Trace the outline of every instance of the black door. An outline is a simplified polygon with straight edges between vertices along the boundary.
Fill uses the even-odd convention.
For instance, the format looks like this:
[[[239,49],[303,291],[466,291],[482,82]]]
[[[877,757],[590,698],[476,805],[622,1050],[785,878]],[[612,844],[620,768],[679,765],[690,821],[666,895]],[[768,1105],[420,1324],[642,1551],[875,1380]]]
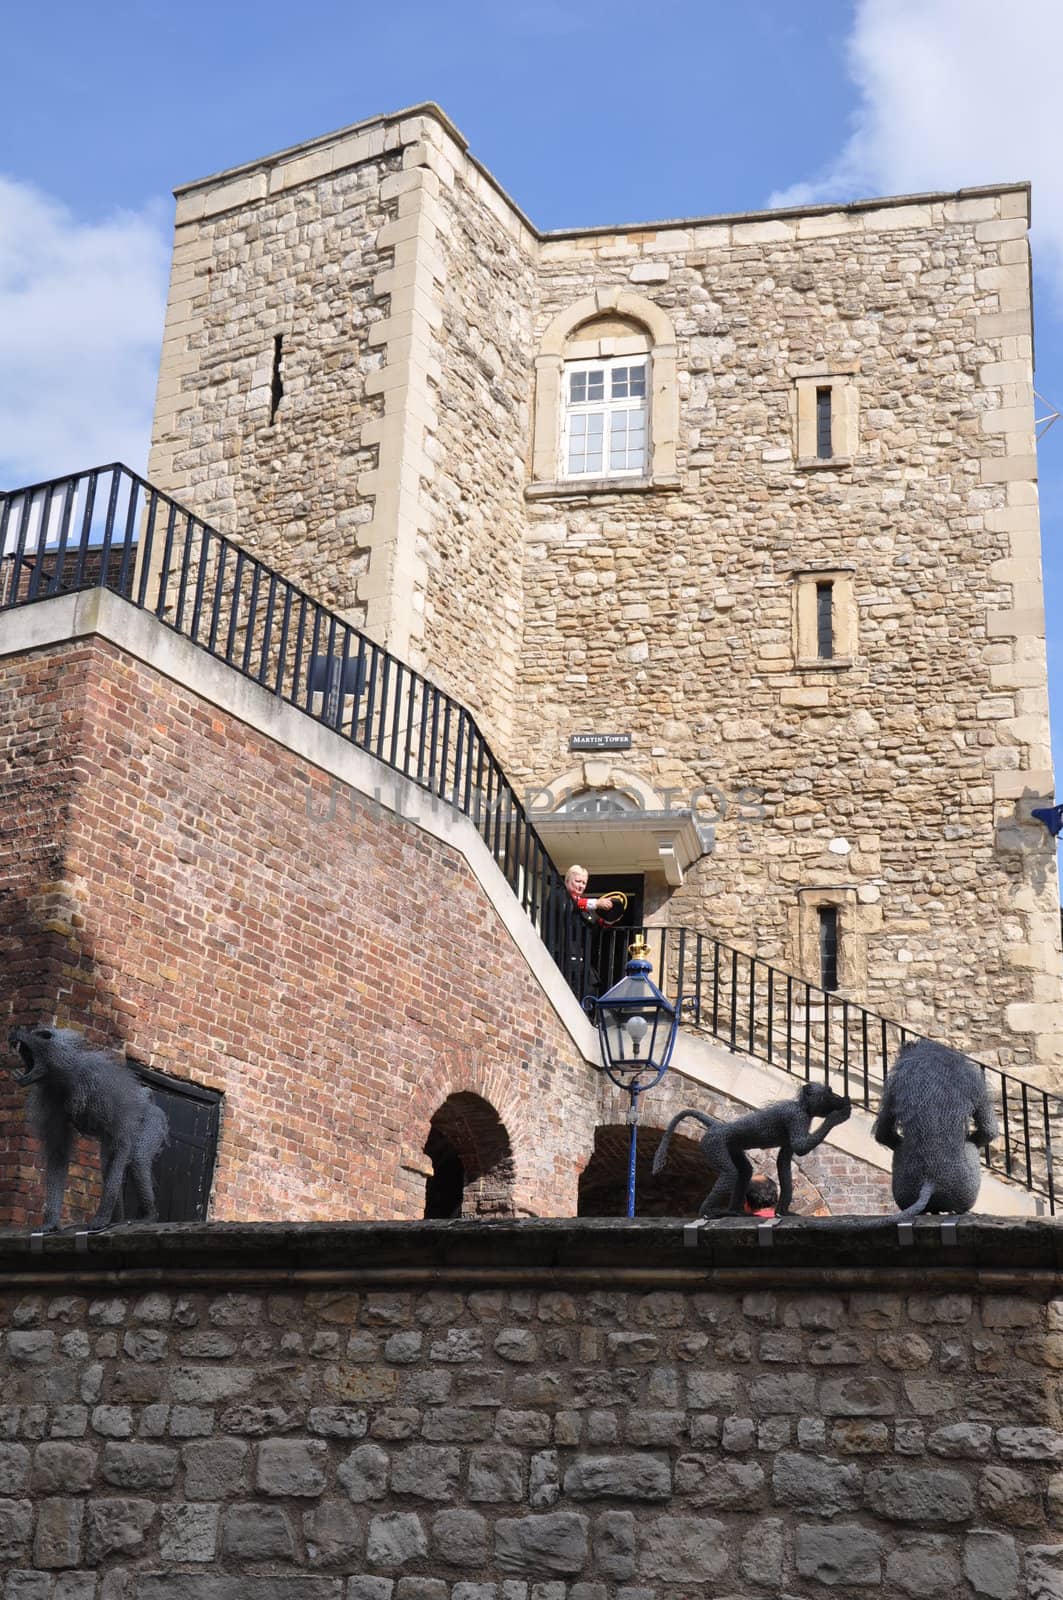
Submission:
[[[644,906],[644,876],[607,872],[590,876],[586,893],[590,896],[606,894],[610,890],[621,891],[629,897],[626,909],[618,916],[616,910],[604,914],[608,923],[616,925],[597,930],[594,936],[595,948],[593,964],[598,976],[598,993],[603,993],[623,977],[627,959],[627,947],[630,940],[630,930],[643,926]]]
[[[159,1221],[201,1221],[206,1219],[215,1162],[219,1128],[221,1095],[216,1091],[166,1076],[132,1062],[129,1063],[166,1115],[169,1129],[167,1143],[157,1156],[153,1171],[157,1212]],[[135,1220],[140,1210],[131,1181],[127,1178],[122,1198],[127,1219]]]

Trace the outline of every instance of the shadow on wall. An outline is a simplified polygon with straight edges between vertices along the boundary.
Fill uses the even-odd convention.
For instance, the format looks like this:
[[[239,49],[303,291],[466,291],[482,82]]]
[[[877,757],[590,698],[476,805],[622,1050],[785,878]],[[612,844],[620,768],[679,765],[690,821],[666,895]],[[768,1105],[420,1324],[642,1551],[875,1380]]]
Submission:
[[[424,1218],[432,1219],[515,1215],[513,1199],[514,1169],[510,1138],[493,1105],[471,1091],[451,1094],[433,1116],[424,1151],[433,1163],[433,1171],[426,1181]]]

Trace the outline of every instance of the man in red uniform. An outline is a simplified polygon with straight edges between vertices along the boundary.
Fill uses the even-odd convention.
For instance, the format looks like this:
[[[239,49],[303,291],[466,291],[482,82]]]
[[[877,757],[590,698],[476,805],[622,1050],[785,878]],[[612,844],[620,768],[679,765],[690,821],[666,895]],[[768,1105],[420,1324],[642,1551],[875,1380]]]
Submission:
[[[569,894],[579,911],[589,917],[593,916],[599,926],[606,925],[599,912],[612,910],[613,900],[608,896],[600,898],[586,896],[588,873],[584,867],[574,863],[566,872],[564,881]]]

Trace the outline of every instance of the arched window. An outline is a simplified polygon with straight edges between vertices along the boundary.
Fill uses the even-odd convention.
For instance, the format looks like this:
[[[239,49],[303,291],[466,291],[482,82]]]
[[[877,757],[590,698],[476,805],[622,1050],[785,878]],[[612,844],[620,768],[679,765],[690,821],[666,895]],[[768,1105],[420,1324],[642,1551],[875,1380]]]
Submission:
[[[671,486],[675,483],[677,414],[675,334],[668,316],[651,301],[628,290],[600,290],[557,315],[546,331],[537,361],[532,494],[558,488]]]

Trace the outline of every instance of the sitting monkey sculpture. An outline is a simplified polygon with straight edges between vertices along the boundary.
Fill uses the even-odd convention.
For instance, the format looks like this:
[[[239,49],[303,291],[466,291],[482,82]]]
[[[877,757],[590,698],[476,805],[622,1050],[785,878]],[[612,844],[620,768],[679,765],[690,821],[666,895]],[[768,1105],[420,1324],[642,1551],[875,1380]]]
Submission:
[[[59,1227],[73,1136],[76,1131],[99,1141],[104,1184],[99,1206],[89,1228],[99,1230],[122,1218],[122,1186],[128,1169],[132,1175],[144,1221],[155,1219],[152,1163],[168,1137],[165,1112],[152,1101],[149,1091],[125,1065],[107,1052],[89,1048],[82,1037],[72,1030],[38,1027],[12,1030],[8,1044],[20,1057],[24,1070],[13,1074],[18,1085],[31,1088],[29,1115],[44,1150],[46,1165],[46,1194],[43,1227],[50,1231]]]
[[[699,1120],[708,1130],[699,1143],[707,1162],[718,1174],[715,1184],[699,1210],[699,1215],[742,1213],[753,1170],[745,1151],[778,1147],[777,1164],[779,1189],[778,1216],[788,1213],[793,1198],[792,1159],[816,1148],[832,1129],[849,1118],[852,1102],[823,1085],[807,1082],[794,1100],[774,1102],[727,1123],[692,1109],[681,1111],[670,1122],[655,1153],[652,1171],[657,1174],[665,1163],[672,1134],[678,1123],[688,1117]],[[825,1118],[817,1131],[811,1132],[811,1124],[816,1117]]]
[[[876,1140],[892,1150],[892,1193],[901,1213],[888,1218],[889,1223],[929,1212],[957,1214],[973,1209],[981,1183],[979,1148],[997,1137],[998,1127],[982,1071],[967,1057],[926,1038],[904,1043],[886,1080],[873,1134]]]

